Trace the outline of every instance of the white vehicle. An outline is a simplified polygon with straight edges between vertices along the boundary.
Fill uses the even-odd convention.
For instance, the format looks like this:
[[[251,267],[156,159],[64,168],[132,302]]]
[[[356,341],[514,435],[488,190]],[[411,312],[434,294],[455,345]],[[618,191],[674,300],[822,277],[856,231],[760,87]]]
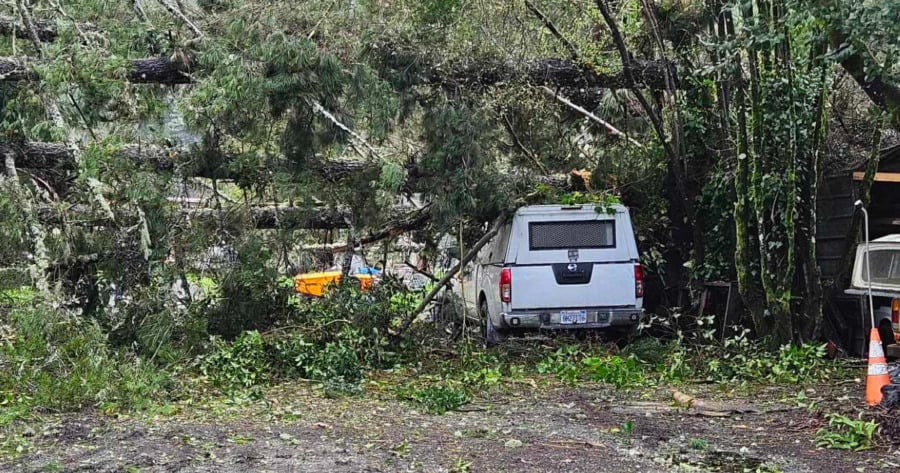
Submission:
[[[890,349],[900,335],[900,234],[893,234],[870,241],[871,277],[871,286],[874,305],[875,323],[886,352],[891,352],[898,357],[900,353]],[[850,286],[844,293],[860,297],[861,318],[867,327],[871,324],[868,308],[868,296],[869,281],[867,276],[865,244],[860,244],[857,248]]]
[[[643,282],[637,247],[628,210],[622,205],[611,206],[610,213],[600,213],[591,205],[539,205],[520,208],[494,239],[481,250],[475,264],[475,289],[480,316],[483,320],[485,340],[489,343],[501,342],[504,333],[517,329],[567,329],[610,328],[630,333],[638,326],[643,312]]]

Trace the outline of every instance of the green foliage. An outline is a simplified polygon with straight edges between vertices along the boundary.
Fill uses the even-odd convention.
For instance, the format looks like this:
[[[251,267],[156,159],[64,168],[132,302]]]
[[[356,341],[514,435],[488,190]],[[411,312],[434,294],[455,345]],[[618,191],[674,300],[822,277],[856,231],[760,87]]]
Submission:
[[[873,421],[853,420],[846,416],[839,414],[832,413],[826,415],[828,422],[828,427],[819,428],[816,433],[816,446],[836,449],[860,451],[872,448],[874,436],[878,428],[878,424]]]
[[[243,333],[231,343],[226,343],[215,339],[210,355],[205,358],[200,371],[209,377],[216,386],[227,389],[247,389],[264,383],[269,379],[271,368],[270,359],[265,342],[257,331],[248,331]]]
[[[364,293],[352,284],[343,284],[329,290],[325,297],[310,301],[291,296],[288,308],[291,312],[280,322],[291,328],[285,330],[277,329],[264,336],[256,331],[245,331],[230,343],[215,338],[210,354],[206,356],[201,369],[216,386],[227,391],[236,391],[254,388],[278,379],[302,378],[320,381],[328,394],[356,393],[365,369],[388,367],[400,361],[404,344],[390,339],[388,331],[403,313],[394,301],[406,291],[398,281],[388,278]]]
[[[625,357],[614,355],[591,356],[583,352],[578,346],[569,345],[561,347],[536,365],[537,372],[543,374],[553,374],[563,381],[573,384],[581,379],[599,382],[608,383],[620,388],[644,383],[646,379],[644,370],[645,366],[633,355]]]
[[[731,280],[734,270],[734,196],[733,176],[728,172],[721,170],[715,170],[711,174],[702,189],[698,203],[698,212],[703,215],[702,222],[704,226],[703,232],[706,251],[702,266],[696,269],[694,276],[702,281]]]
[[[752,345],[744,350],[722,350],[717,357],[709,359],[705,372],[707,380],[719,382],[746,381],[762,381],[774,383],[798,383],[828,377],[834,366],[829,364],[825,358],[824,345],[809,344],[801,346],[785,345],[774,355],[758,345]]]
[[[798,384],[812,380],[825,380],[834,377],[840,370],[839,365],[827,359],[824,344],[809,343],[799,346],[791,344],[783,346],[776,350],[769,350],[763,341],[753,340],[749,337],[750,330],[739,326],[729,328],[733,334],[721,340],[714,323],[714,316],[692,317],[675,312],[670,317],[654,320],[651,324],[673,331],[674,338],[666,347],[655,342],[642,342],[626,350],[646,362],[654,365],[664,378],[670,381],[684,381],[694,379],[704,379],[711,382],[726,383],[742,382]],[[660,360],[658,355],[662,355],[664,359]],[[659,346],[657,351],[653,345]]]
[[[582,360],[585,373],[591,380],[611,384],[619,388],[642,383],[645,379],[643,369],[634,357],[607,356],[609,357],[587,357]]]
[[[691,449],[704,451],[709,449],[709,445],[707,441],[699,438],[691,438],[688,445]]]
[[[614,213],[613,206],[621,203],[619,197],[610,193],[586,193],[576,191],[565,193],[557,197],[559,203],[563,205],[574,205],[593,204],[594,208],[597,213],[605,214]]]
[[[462,389],[445,385],[432,385],[420,389],[408,390],[401,390],[401,396],[412,400],[424,407],[427,411],[437,414],[443,414],[449,411],[455,410],[469,403],[471,399],[468,393]]]
[[[109,409],[144,408],[167,395],[173,384],[168,373],[125,350],[113,351],[107,345],[105,336],[95,322],[81,319],[59,308],[52,307],[35,294],[27,291],[13,291],[3,304],[5,330],[9,332],[0,342],[0,391],[5,395],[0,401],[13,413],[23,415],[31,409],[71,410],[93,406]]]
[[[457,222],[459,218],[468,217],[478,221],[489,221],[509,204],[504,184],[498,177],[491,154],[494,137],[485,113],[464,103],[444,103],[429,110],[423,121],[424,130],[422,138],[425,144],[425,152],[419,164],[425,178],[421,179],[419,189],[432,199],[434,220],[442,227]]]
[[[633,434],[634,428],[634,422],[629,419],[624,421],[619,425],[618,430],[619,434],[625,437],[629,437]]]
[[[537,372],[541,374],[553,374],[563,381],[573,384],[577,381],[579,372],[579,366],[577,360],[581,353],[580,347],[572,345],[568,345],[559,348],[553,353],[542,360],[536,365]]]

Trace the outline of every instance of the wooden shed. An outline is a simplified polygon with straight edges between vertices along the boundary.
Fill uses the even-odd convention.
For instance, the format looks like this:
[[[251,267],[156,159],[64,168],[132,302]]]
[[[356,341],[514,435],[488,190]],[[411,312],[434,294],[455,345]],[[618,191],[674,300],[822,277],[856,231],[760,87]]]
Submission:
[[[858,298],[845,295],[843,291],[848,287],[849,273],[853,262],[851,256],[857,243],[856,230],[861,227],[862,219],[854,204],[860,198],[866,163],[859,162],[848,167],[827,172],[820,186],[817,204],[817,257],[823,282],[827,290],[826,297],[825,316],[839,342],[853,352],[860,352],[865,344],[867,325],[861,318]],[[900,144],[882,149],[867,208],[870,218],[870,238],[874,239],[891,234],[900,234]]]

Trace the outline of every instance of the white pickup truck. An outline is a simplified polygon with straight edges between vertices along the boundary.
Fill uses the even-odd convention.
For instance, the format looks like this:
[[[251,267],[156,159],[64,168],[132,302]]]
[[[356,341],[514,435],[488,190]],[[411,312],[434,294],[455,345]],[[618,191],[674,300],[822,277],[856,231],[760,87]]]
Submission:
[[[485,339],[489,343],[499,343],[508,331],[519,329],[573,329],[606,328],[629,333],[637,327],[643,314],[643,280],[637,247],[628,210],[623,205],[614,205],[605,213],[598,212],[593,205],[539,205],[520,208],[492,241],[481,250],[475,263],[475,291]]]
[[[900,334],[900,234],[893,234],[870,241],[871,285],[876,326],[885,348],[885,353],[891,352],[895,356],[900,356],[900,352],[892,347]],[[867,328],[870,324],[870,317],[868,309],[868,297],[869,282],[867,274],[865,244],[859,244],[857,250],[851,280],[851,287],[844,292],[860,298],[861,318]]]

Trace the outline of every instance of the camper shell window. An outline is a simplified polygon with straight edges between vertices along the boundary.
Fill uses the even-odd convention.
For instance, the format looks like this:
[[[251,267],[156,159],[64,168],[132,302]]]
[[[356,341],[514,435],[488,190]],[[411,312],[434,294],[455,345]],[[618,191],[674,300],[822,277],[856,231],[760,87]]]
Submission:
[[[531,251],[547,250],[616,248],[615,220],[588,220],[584,221],[529,222],[529,247]]]
[[[870,258],[872,266],[871,271],[872,283],[877,284],[896,285],[900,286],[900,249],[891,249],[889,250],[873,250],[870,254]],[[862,280],[868,283],[868,275],[866,259],[864,258],[862,262]]]

